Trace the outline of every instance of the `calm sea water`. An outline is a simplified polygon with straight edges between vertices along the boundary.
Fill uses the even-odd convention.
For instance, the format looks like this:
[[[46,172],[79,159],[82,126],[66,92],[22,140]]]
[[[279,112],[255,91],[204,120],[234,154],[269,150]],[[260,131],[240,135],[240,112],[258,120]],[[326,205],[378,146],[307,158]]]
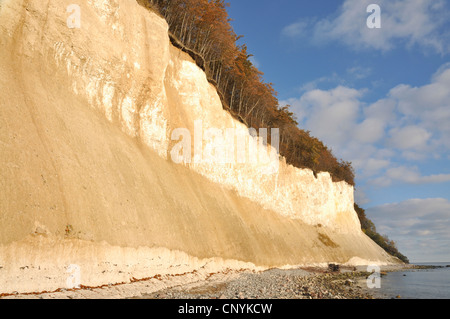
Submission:
[[[406,270],[398,272],[391,272],[381,278],[381,288],[375,293],[377,294],[381,293],[385,298],[394,298],[399,295],[403,299],[450,299],[450,267],[446,267],[450,262],[447,263],[418,263],[415,265],[424,265],[443,266],[444,268],[429,269],[423,270]]]

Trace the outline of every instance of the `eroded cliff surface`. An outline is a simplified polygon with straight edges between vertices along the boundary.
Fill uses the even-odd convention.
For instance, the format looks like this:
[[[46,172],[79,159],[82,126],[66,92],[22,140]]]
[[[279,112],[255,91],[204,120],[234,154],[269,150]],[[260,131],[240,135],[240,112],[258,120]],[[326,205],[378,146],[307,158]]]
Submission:
[[[294,168],[275,156],[265,164],[221,164],[196,161],[179,164],[172,162],[172,151],[179,141],[171,139],[173,131],[181,128],[194,134],[199,123],[203,126],[202,135],[209,127],[224,131],[231,128],[243,133],[250,149],[268,153],[267,149],[250,136],[247,128],[224,111],[216,91],[190,57],[170,44],[167,24],[162,18],[137,4],[135,0],[91,0],[79,1],[81,28],[68,28],[73,12],[67,10],[73,1],[55,0],[1,0],[0,8],[0,293],[52,290],[66,286],[68,265],[78,265],[82,271],[81,282],[86,286],[129,281],[133,278],[145,278],[160,274],[175,274],[204,269],[210,272],[228,268],[253,268],[331,262],[345,263],[359,258],[375,263],[394,262],[385,252],[361,232],[357,216],[353,209],[353,188],[344,182],[334,184],[328,174],[319,174],[316,179],[311,171]],[[203,143],[200,154],[207,153],[208,143]]]

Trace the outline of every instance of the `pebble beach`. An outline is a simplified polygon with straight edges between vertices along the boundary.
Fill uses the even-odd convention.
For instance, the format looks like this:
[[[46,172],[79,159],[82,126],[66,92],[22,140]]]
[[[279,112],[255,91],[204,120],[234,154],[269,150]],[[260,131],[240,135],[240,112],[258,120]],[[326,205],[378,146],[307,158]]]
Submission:
[[[242,273],[237,278],[227,282],[210,282],[186,289],[186,287],[176,287],[141,296],[141,298],[148,299],[372,299],[376,298],[368,289],[365,281],[370,274],[364,272],[347,270],[336,272],[330,272],[320,269],[302,269],[288,270],[273,269],[258,273]]]
[[[167,278],[158,277],[125,284],[113,285],[107,285],[100,287],[83,287],[79,289],[63,289],[53,292],[49,292],[25,294],[14,294],[0,297],[0,299],[149,299],[185,299],[189,300],[198,299],[325,299],[381,299],[385,298],[375,289],[369,289],[367,285],[367,279],[371,274],[363,267],[339,267],[335,269],[314,267],[292,269],[271,269],[263,271],[233,271],[211,274],[206,278],[200,278],[193,275]],[[387,271],[399,271],[413,266],[398,265],[382,267],[381,276]]]

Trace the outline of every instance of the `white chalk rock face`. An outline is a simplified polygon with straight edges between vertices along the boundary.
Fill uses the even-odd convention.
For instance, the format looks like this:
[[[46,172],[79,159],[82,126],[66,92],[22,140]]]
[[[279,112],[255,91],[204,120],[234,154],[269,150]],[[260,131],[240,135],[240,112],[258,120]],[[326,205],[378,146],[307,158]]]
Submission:
[[[353,205],[353,187],[344,182],[333,183],[329,174],[324,173],[315,178],[310,170],[303,170],[287,165],[274,148],[268,148],[251,136],[248,129],[223,109],[217,92],[191,58],[170,44],[166,21],[133,0],[84,0],[73,6],[72,1],[58,0],[25,1],[21,0],[1,0],[0,5],[0,249],[0,293],[31,292],[64,288],[75,277],[67,271],[79,270],[81,285],[89,286],[123,282],[164,274],[179,274],[207,268],[209,272],[232,268],[237,269],[348,261],[355,258],[382,263],[394,261],[362,232]]]

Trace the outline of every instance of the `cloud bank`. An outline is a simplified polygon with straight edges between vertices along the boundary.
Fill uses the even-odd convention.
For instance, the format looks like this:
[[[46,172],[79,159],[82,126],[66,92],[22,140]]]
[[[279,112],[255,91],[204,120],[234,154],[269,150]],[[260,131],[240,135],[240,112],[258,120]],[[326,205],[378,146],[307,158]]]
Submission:
[[[375,224],[379,233],[387,235],[399,244],[399,248],[412,262],[450,261],[450,231],[450,200],[439,198],[429,198],[427,199],[411,199],[403,202],[383,205],[371,208],[366,210],[367,215]]]
[[[376,2],[381,8],[381,29],[368,29],[367,20],[370,14],[366,11],[369,4],[375,3],[371,0],[345,0],[338,13],[324,19],[312,19],[300,20],[285,27],[282,32],[283,37],[294,38],[303,38],[312,34],[312,42],[318,44],[333,41],[339,41],[356,50],[367,49],[386,51],[394,49],[397,45],[401,44],[411,48],[417,46],[443,54],[450,53],[450,33],[441,30],[448,22],[449,13],[444,0],[380,0]]]

